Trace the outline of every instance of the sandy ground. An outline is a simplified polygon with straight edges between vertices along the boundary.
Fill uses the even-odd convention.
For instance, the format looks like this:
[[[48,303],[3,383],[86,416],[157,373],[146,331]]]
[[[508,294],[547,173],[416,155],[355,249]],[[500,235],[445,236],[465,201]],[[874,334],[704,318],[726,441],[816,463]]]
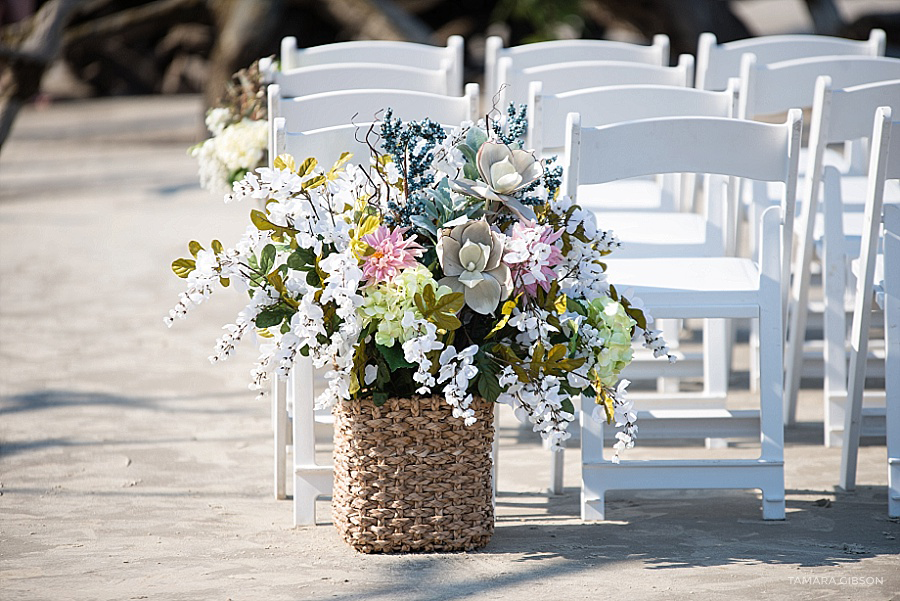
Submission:
[[[579,453],[568,452],[564,495],[546,496],[550,460],[535,438],[520,431],[509,414],[503,418],[496,534],[486,549],[474,553],[362,556],[341,543],[329,522],[328,502],[320,502],[320,525],[292,528],[291,503],[273,499],[270,407],[247,390],[246,383],[255,352],[249,344],[229,364],[212,366],[205,360],[220,329],[241,308],[239,295],[222,295],[168,331],[161,320],[182,287],[167,265],[185,252],[188,239],[233,241],[243,229],[249,206],[227,206],[198,188],[194,162],[184,150],[200,136],[200,100],[185,97],[92,101],[24,111],[0,159],[0,523],[0,598],[5,600],[124,599],[414,600],[499,599],[693,598],[900,599],[900,525],[886,514],[886,455],[883,438],[861,448],[858,491],[836,493],[840,452],[822,447],[820,398],[812,381],[802,395],[800,424],[786,433],[787,521],[763,522],[756,492],[611,492],[606,523],[583,525],[578,518]],[[660,446],[646,443],[631,451],[634,458],[705,453],[698,445]],[[733,445],[724,456],[746,453],[742,445]]]

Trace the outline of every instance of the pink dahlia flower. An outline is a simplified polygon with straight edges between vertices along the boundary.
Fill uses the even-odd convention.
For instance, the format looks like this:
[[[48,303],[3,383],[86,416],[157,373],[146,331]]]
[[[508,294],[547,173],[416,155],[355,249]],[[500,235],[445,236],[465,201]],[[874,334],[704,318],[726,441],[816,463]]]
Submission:
[[[363,236],[361,240],[371,247],[373,252],[365,257],[363,267],[364,278],[371,284],[385,281],[391,279],[405,268],[414,267],[417,263],[416,258],[423,254],[424,250],[413,238],[403,239],[403,235],[409,228],[396,228],[392,231],[384,226],[380,226],[373,232]]]
[[[535,297],[538,284],[546,291],[550,288],[552,281],[558,277],[553,268],[562,262],[563,256],[560,248],[554,244],[563,233],[562,229],[555,232],[549,225],[538,225],[532,222],[516,222],[513,227],[511,233],[506,243],[503,261],[510,267],[514,289],[518,292],[524,291],[528,296]]]

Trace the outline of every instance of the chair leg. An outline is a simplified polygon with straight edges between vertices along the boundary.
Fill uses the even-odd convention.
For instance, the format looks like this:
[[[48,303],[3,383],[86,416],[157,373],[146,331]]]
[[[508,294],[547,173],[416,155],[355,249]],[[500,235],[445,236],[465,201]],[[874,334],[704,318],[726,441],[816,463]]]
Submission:
[[[728,374],[730,363],[729,343],[730,327],[730,320],[720,319],[704,319],[703,324],[703,349],[704,393],[713,396],[720,396],[724,399],[727,394]],[[727,439],[721,438],[706,438],[705,443],[706,449],[719,449],[728,448]]]
[[[605,521],[605,490],[594,488],[589,489],[582,489],[581,497],[582,507],[581,514],[581,518],[583,522],[598,521]]]
[[[824,339],[823,434],[825,447],[841,447],[843,443],[843,431],[844,409],[847,397],[847,356],[846,352],[847,328],[845,304],[848,266],[844,250],[844,233],[842,223],[842,205],[839,193],[839,185],[833,181],[834,173],[827,169],[823,211],[825,234],[822,239],[822,282],[824,301]]]
[[[581,514],[582,521],[601,521],[605,519],[605,489],[597,473],[584,468],[586,464],[603,461],[603,424],[592,418],[595,403],[591,400],[583,397],[580,417],[582,456]]]
[[[550,450],[551,458],[551,474],[549,492],[554,495],[562,495],[564,489],[563,485],[565,448],[555,451]]]
[[[314,407],[314,370],[311,360],[303,357],[294,367],[288,380],[287,393],[293,400],[293,456],[294,462],[293,477],[294,525],[314,524],[316,499],[321,496],[330,494],[333,471],[332,466],[321,466],[316,464],[315,450]]]
[[[886,406],[886,426],[888,469],[888,512],[890,517],[900,517],[900,277],[895,269],[889,273],[886,267],[884,281],[885,378]],[[884,209],[884,265],[896,265],[900,258],[900,209],[887,205]]]
[[[763,520],[785,520],[786,516],[785,495],[783,482],[778,486],[767,488],[762,491],[762,506]]]
[[[498,471],[499,449],[499,415],[500,405],[495,403],[494,410],[494,436],[492,444],[492,494],[493,502],[496,506],[496,502],[498,487]]]
[[[672,319],[660,319],[658,322],[660,329],[671,350],[676,351],[679,347],[680,332],[682,327],[682,320]],[[657,378],[657,391],[660,393],[677,393],[680,389],[680,378],[661,378]]]
[[[281,500],[286,499],[286,477],[287,471],[286,452],[288,423],[286,405],[286,379],[275,376],[273,380],[272,403],[274,438],[274,493],[276,499]]]
[[[845,305],[846,268],[843,259],[836,264],[828,264],[823,267],[824,306],[824,442],[826,447],[841,447],[843,443],[843,432],[844,410],[847,400],[847,362],[846,349],[847,329]]]
[[[848,384],[848,398],[845,406],[840,484],[843,489],[848,491],[855,490],[859,441],[861,428],[862,408],[868,347],[869,328],[871,321],[872,290],[860,290],[864,284],[860,284],[857,289],[851,337],[851,349]],[[861,276],[858,281],[865,282]]]
[[[760,291],[761,301],[759,309],[758,334],[760,425],[760,462],[774,464],[775,468],[770,471],[763,488],[763,520],[779,520],[785,518],[784,479],[783,463],[784,459],[784,332],[782,316],[780,277],[788,277],[782,271],[778,252],[772,253],[761,243],[760,262]],[[769,208],[764,216],[762,233],[766,241],[774,240],[772,232],[779,214]]]
[[[294,525],[314,525],[316,522],[316,501],[318,494],[318,490],[313,485],[303,478],[295,476],[294,480],[293,503],[293,511]]]
[[[785,398],[783,419],[786,426],[793,425],[796,421],[796,413],[801,377],[803,369],[808,309],[808,296],[809,278],[808,269],[806,275],[801,275],[797,277],[791,297],[791,304],[789,314],[789,323],[786,347],[785,384]]]

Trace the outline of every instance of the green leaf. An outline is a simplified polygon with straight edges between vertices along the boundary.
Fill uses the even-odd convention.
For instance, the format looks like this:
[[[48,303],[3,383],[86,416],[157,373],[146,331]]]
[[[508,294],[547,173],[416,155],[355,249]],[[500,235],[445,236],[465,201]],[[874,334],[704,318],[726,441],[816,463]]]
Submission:
[[[273,163],[274,169],[286,169],[293,172],[296,168],[295,163],[293,156],[286,154],[282,154],[274,159]]]
[[[270,230],[274,231],[276,235],[283,236],[290,236],[298,233],[298,230],[291,228],[275,224],[269,221],[264,213],[261,210],[253,209],[250,215],[251,221],[256,228],[262,231]]]
[[[477,151],[488,138],[487,134],[482,129],[475,127],[473,127],[468,130],[466,137],[466,144],[470,146]]]
[[[404,356],[402,348],[399,344],[395,344],[389,347],[378,344],[376,344],[376,347],[383,357],[389,366],[391,371],[395,371],[402,368],[416,367],[415,365],[407,361]]]
[[[188,248],[192,256],[196,258],[199,251],[204,249],[200,243],[193,240],[189,242]]]
[[[421,294],[417,293],[414,297],[414,302],[424,318],[434,324],[439,328],[449,332],[458,329],[462,324],[456,315],[462,308],[465,302],[463,293],[447,293],[439,299],[435,299],[435,293],[432,286],[425,286]]]
[[[287,267],[291,269],[298,270],[307,271],[315,268],[315,264],[316,256],[313,250],[300,247],[296,249],[288,258],[286,262]]]
[[[183,278],[187,278],[190,273],[196,269],[196,262],[192,259],[179,258],[172,262],[171,267],[176,276]]]
[[[379,407],[385,404],[389,397],[388,393],[384,392],[373,392],[373,399],[375,406]]]
[[[318,163],[316,158],[312,157],[308,157],[297,169],[297,173],[302,177],[307,175],[314,170]]]
[[[224,252],[224,248],[222,244],[219,240],[213,240],[211,243],[211,247],[213,251],[217,254]]]
[[[575,415],[575,410],[574,405],[570,398],[564,398],[561,402],[561,409],[566,412]]]
[[[271,244],[267,244],[263,249],[260,256],[260,266],[259,264],[260,271],[267,274],[271,270],[274,265],[276,250],[275,246]]]
[[[283,321],[289,310],[280,304],[265,308],[258,314],[254,322],[257,328],[266,328],[278,325]]]
[[[466,143],[462,143],[457,145],[457,149],[459,149],[464,156],[466,161],[474,165],[477,161],[476,151],[473,147]]]
[[[476,362],[479,372],[477,383],[477,391],[480,396],[491,402],[496,402],[497,397],[501,394],[502,390],[497,377],[498,367],[485,354],[479,354],[476,358]]]
[[[309,179],[301,184],[302,189],[315,188],[325,184],[327,178],[323,175],[318,175]]]

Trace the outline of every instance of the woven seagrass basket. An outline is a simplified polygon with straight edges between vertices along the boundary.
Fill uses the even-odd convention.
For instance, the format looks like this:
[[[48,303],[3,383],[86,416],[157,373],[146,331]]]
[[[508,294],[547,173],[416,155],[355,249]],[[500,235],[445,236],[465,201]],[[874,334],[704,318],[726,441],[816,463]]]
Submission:
[[[455,551],[476,549],[487,544],[493,532],[492,475],[493,403],[476,397],[472,404],[477,420],[472,426],[465,426],[463,420],[451,417],[451,409],[441,396],[389,400],[379,408],[370,400],[339,403],[335,406],[333,520],[345,542],[361,552]]]

